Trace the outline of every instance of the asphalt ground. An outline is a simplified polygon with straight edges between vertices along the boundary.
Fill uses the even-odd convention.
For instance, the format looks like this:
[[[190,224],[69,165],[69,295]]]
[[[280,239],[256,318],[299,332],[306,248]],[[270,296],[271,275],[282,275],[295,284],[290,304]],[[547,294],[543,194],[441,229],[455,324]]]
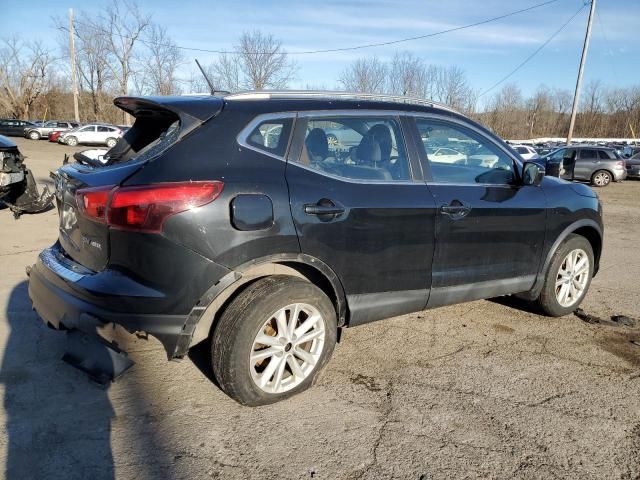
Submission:
[[[62,362],[65,334],[46,328],[31,310],[24,267],[33,263],[39,251],[53,243],[58,235],[56,211],[14,219],[8,209],[0,210],[0,393],[4,401],[0,416],[0,475],[12,479],[47,478],[82,479],[90,478],[155,479],[169,478],[294,479],[342,479],[519,478],[640,479],[640,320],[631,328],[609,320],[614,314],[640,319],[640,182],[628,181],[598,190],[604,205],[606,232],[601,268],[582,306],[594,324],[572,315],[559,319],[543,317],[509,297],[436,309],[345,330],[331,362],[314,388],[290,400],[263,408],[245,408],[225,396],[211,381],[206,349],[197,348],[182,362],[168,362],[159,341],[116,335],[137,365],[106,390],[89,381],[85,375]],[[75,150],[55,144],[17,139],[38,181],[48,182],[48,172],[60,165],[64,154]]]

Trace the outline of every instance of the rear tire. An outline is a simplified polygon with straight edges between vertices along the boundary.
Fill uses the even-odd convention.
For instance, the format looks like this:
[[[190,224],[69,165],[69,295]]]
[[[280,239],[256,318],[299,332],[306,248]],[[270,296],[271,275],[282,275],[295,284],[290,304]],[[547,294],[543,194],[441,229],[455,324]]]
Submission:
[[[591,180],[591,185],[598,187],[605,187],[609,185],[613,179],[611,173],[605,170],[598,170],[592,175]]]
[[[65,142],[68,146],[72,146],[73,147],[77,145],[78,143],[77,137],[71,136],[67,138]]]
[[[214,375],[223,391],[233,399],[244,405],[255,406],[270,404],[288,398],[309,388],[328,361],[335,347],[337,331],[336,313],[331,301],[318,287],[300,278],[276,275],[257,280],[238,295],[224,311],[213,333],[211,343],[211,356]]]
[[[574,311],[581,303],[589,288],[592,279],[594,266],[594,256],[592,247],[587,239],[578,235],[570,234],[558,248],[553,256],[545,277],[545,281],[537,302],[541,309],[549,316],[558,317],[566,315]]]

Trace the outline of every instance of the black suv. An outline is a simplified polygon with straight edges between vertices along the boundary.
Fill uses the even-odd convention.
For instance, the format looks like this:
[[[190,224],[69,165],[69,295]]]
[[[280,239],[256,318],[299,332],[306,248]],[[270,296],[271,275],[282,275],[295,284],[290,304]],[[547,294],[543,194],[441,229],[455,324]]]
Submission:
[[[183,357],[196,344],[209,341],[214,375],[225,393],[247,406],[272,403],[308,388],[333,351],[340,329],[438,306],[511,294],[537,302],[548,315],[562,316],[579,306],[599,265],[603,231],[600,201],[589,187],[546,176],[536,163],[523,163],[517,153],[487,129],[441,105],[399,97],[299,92],[255,92],[223,96],[195,97],[117,98],[114,104],[137,118],[133,126],[101,162],[79,155],[55,174],[60,223],[58,242],[42,252],[30,271],[29,294],[39,315],[52,327],[90,334],[113,322],[132,332],[143,331],[160,339],[170,359]],[[75,358],[75,363],[90,371],[91,361]],[[344,133],[329,143],[326,131]]]

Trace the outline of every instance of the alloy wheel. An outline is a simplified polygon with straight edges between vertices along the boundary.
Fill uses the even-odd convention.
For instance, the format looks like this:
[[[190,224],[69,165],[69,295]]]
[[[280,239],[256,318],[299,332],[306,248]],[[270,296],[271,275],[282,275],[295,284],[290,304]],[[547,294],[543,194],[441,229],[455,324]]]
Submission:
[[[319,361],[323,351],[325,340],[325,322],[318,310],[309,304],[301,303],[296,303],[281,308],[265,321],[254,339],[250,354],[250,368],[251,378],[258,387],[265,392],[275,394],[286,392],[301,384],[312,373]]]
[[[563,307],[570,307],[577,303],[580,299],[587,286],[590,271],[589,258],[586,252],[581,249],[574,249],[568,253],[561,264],[557,274],[555,286],[556,298],[559,304]]]
[[[595,185],[600,186],[605,186],[609,184],[611,180],[611,179],[610,175],[606,172],[598,172],[594,177],[593,181]]]

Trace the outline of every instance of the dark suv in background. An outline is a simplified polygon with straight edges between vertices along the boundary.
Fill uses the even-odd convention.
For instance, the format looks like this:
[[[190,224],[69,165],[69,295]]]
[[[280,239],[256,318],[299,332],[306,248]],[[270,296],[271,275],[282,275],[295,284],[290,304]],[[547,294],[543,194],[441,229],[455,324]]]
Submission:
[[[605,187],[613,181],[617,182],[625,179],[627,175],[625,168],[625,161],[616,152],[613,148],[595,146],[591,145],[563,147],[544,157],[548,173],[567,180],[576,180],[589,182],[596,187]]]
[[[226,394],[247,406],[275,402],[308,388],[333,351],[340,329],[439,306],[515,293],[539,305],[548,315],[563,316],[580,305],[599,266],[603,229],[599,199],[589,187],[547,177],[536,163],[522,163],[517,153],[487,129],[448,108],[428,102],[395,97],[315,92],[253,92],[244,94],[198,97],[117,98],[114,103],[137,120],[100,163],[76,153],[76,161],[59,168],[55,176],[60,223],[58,242],[42,252],[30,271],[29,294],[38,313],[51,327],[93,335],[109,322],[153,335],[162,342],[170,359],[183,357],[193,345],[208,341],[215,377]],[[438,147],[456,150],[456,162],[428,157]],[[350,149],[328,139],[337,130],[354,142]],[[93,360],[75,359],[86,370]]]

